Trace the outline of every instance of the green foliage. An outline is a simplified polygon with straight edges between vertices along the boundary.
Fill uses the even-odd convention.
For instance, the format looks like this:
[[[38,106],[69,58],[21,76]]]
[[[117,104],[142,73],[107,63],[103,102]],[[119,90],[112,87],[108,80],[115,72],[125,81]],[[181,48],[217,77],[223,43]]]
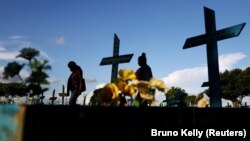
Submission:
[[[31,61],[30,66],[32,71],[30,76],[27,80],[27,82],[28,82],[32,84],[49,84],[49,81],[48,83],[47,79],[49,76],[44,72],[51,69],[51,67],[52,66],[48,65],[48,61],[46,60],[38,60],[35,58]]]
[[[176,96],[177,93],[186,93],[184,89],[182,89],[179,87],[171,87],[167,92],[165,95],[168,95],[168,98],[172,98],[172,97]]]
[[[167,93],[165,93],[167,104],[169,106],[173,106],[184,107],[188,106],[188,101],[187,96],[189,95],[184,91],[186,90],[179,88],[181,87],[171,87],[170,91],[169,89]]]
[[[187,99],[187,103],[191,105],[197,105],[197,103],[196,96],[194,95],[190,95],[192,96],[188,96]]]
[[[242,88],[243,88],[242,91],[243,96],[247,96],[250,95],[250,67],[249,67],[244,70],[243,71],[241,75],[240,83]]]
[[[30,61],[37,56],[39,56],[39,51],[33,48],[29,47],[25,48],[24,48],[21,50],[19,55],[16,56],[19,57],[29,60],[27,61]]]
[[[8,79],[10,77],[14,77],[15,75],[19,75],[19,74],[21,70],[24,66],[24,64],[19,64],[18,62],[14,61],[15,62],[8,63],[6,67],[4,69],[3,76],[4,74],[4,79]],[[22,80],[20,76],[19,76],[21,80]]]
[[[11,95],[12,97],[15,96],[25,96],[27,91],[26,86],[22,83],[0,83],[0,96],[4,96]]]
[[[230,71],[228,70],[226,70],[222,73],[220,73],[220,78],[221,82],[224,82],[221,85],[221,97],[225,99],[230,100],[233,102],[241,102],[241,101],[245,96],[249,96],[250,94],[250,67],[249,67],[244,70],[242,70],[237,68]],[[203,92],[206,93],[209,97],[209,89],[207,89]]]
[[[235,69],[230,71],[226,70],[224,73],[220,74],[221,80],[221,81],[225,81],[227,83],[226,85],[222,85],[221,88],[222,97],[229,100],[237,99],[242,93],[243,88],[242,87],[240,82],[241,80],[242,75],[240,74],[242,74],[242,70],[240,69]]]
[[[25,65],[29,67],[31,72],[30,73],[29,77],[23,82],[26,86],[27,92],[29,92],[31,96],[35,95],[39,95],[48,90],[47,88],[42,88],[41,84],[49,84],[48,80],[46,79],[49,77],[46,71],[51,69],[51,67],[52,66],[48,65],[48,60],[38,59],[39,55],[39,51],[34,48],[28,47],[27,48],[23,48],[20,52],[20,54],[16,56],[27,60],[28,62],[28,64],[20,64],[17,62],[16,61],[8,63],[4,70],[3,75],[4,73],[4,78],[7,79],[16,75],[18,75],[22,81],[22,79],[21,76],[19,74],[21,70]]]
[[[95,90],[94,90],[93,94],[90,99],[90,104],[93,105],[98,105],[98,99],[101,89],[97,89]]]

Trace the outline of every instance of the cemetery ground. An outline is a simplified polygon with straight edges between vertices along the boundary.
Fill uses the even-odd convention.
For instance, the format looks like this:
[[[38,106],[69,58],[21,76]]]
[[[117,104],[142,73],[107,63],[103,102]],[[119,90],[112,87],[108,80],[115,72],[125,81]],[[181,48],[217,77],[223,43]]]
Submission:
[[[197,140],[201,141],[208,140],[225,140],[230,139],[248,141],[249,139],[250,129],[247,123],[249,122],[250,116],[249,108],[204,108],[188,107],[184,108],[176,107],[118,107],[88,106],[50,105],[21,105],[15,108],[21,108],[23,114],[21,117],[19,111],[18,122],[11,121],[13,122],[3,128],[3,123],[7,120],[1,120],[0,124],[1,130],[1,135],[10,136],[9,137],[19,136],[19,140],[15,141],[66,141],[70,140],[74,141],[89,140],[105,140],[116,141],[145,140],[174,140],[178,139],[187,140]],[[10,111],[14,111],[14,105],[5,104],[0,106],[1,113],[0,118],[5,119],[9,113],[3,112],[7,109]],[[16,123],[16,129],[9,125]],[[20,132],[20,124],[22,128],[21,134],[16,132]]]

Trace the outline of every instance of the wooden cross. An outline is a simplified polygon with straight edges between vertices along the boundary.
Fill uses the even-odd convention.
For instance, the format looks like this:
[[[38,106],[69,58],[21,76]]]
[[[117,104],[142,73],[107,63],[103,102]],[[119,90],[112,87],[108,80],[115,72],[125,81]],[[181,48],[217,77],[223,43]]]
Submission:
[[[40,101],[40,104],[43,104],[43,100],[45,97],[43,93],[43,91],[40,98],[39,97]]]
[[[59,96],[62,97],[62,105],[64,105],[64,97],[67,97],[68,96],[66,92],[65,94],[64,88],[65,89],[63,84],[62,89],[62,93],[59,93]]]
[[[85,95],[83,100],[83,104],[85,107],[86,103],[86,99],[87,95]]]
[[[209,85],[210,99],[210,106],[213,107],[221,107],[222,105],[220,91],[220,80],[219,71],[218,58],[218,54],[217,41],[218,41],[238,36],[244,27],[246,23],[243,23],[230,27],[219,30],[216,30],[215,13],[214,11],[206,7],[204,7],[205,24],[206,32],[205,34],[194,37],[188,38],[185,43],[183,49],[185,49],[205,44],[207,45],[207,55],[208,73],[209,83],[208,81],[205,85]]]
[[[58,98],[56,97],[55,96],[55,90],[54,88],[52,95],[53,96],[48,99],[51,100],[51,105],[53,105],[55,100]]]
[[[125,63],[130,62],[131,58],[132,58],[133,54],[121,55],[119,57],[119,47],[120,41],[116,34],[114,34],[114,40],[113,53],[113,57],[109,57],[103,58],[100,64],[101,66],[104,65],[108,65],[112,64],[111,81],[112,82],[114,82],[117,77],[118,71],[118,64],[121,63]]]

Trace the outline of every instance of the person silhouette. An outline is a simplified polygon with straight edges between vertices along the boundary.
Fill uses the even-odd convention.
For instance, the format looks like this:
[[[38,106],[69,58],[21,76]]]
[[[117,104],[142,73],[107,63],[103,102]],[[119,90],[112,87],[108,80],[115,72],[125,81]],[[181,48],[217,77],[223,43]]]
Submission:
[[[153,76],[151,68],[147,63],[146,53],[145,55],[144,51],[141,56],[138,57],[138,65],[141,66],[137,69],[136,74],[136,76],[137,80],[142,81],[150,81],[150,80]],[[149,105],[149,101],[145,100],[147,101],[143,100],[143,99],[140,94],[139,92],[136,97],[137,100],[141,103],[140,106],[147,106]]]
[[[82,86],[81,82],[82,84],[83,73],[81,67],[77,65],[74,61],[71,61],[68,63],[68,67],[72,73],[71,74],[68,79],[67,88],[67,94],[69,95],[71,91],[71,93],[69,101],[69,105],[76,105],[76,102],[78,97],[81,93]]]
[[[146,53],[145,55],[144,51],[141,56],[138,57],[138,64],[140,67],[136,72],[136,78],[139,80],[148,81],[153,77],[151,68],[147,63]]]

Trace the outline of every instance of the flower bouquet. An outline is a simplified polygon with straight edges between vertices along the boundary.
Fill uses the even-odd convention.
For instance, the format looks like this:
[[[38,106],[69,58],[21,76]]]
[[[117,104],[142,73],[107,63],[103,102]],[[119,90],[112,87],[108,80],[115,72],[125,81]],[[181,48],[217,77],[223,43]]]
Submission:
[[[155,106],[155,95],[157,90],[161,92],[166,93],[168,90],[167,86],[165,85],[163,81],[155,78],[150,79],[150,81],[139,81],[136,79],[136,75],[134,71],[130,69],[123,69],[119,70],[119,76],[114,83],[110,83],[106,84],[103,88],[97,89],[95,90],[93,95],[90,100],[91,105],[110,106],[133,106],[137,107],[144,106]]]

